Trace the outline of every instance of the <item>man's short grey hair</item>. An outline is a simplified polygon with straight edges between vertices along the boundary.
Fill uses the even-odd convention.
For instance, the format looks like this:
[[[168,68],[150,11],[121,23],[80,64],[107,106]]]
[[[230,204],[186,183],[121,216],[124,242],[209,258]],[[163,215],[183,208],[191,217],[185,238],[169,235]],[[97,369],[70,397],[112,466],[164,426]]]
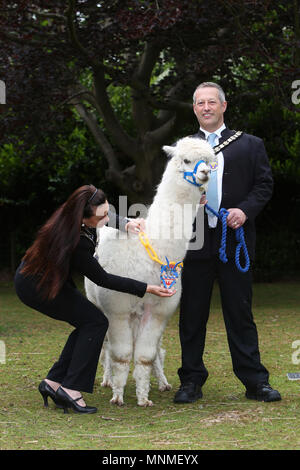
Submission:
[[[221,86],[216,83],[212,82],[202,82],[202,83],[198,85],[193,95],[193,102],[195,105],[196,99],[196,93],[198,89],[203,88],[210,87],[217,88],[219,92],[219,98],[222,104],[225,100],[226,102],[225,94]]]

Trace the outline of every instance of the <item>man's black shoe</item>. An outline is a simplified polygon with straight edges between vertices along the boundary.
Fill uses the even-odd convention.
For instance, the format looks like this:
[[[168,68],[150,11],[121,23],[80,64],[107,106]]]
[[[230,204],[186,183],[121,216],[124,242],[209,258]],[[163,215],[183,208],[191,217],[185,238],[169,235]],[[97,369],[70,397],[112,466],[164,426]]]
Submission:
[[[245,394],[248,399],[252,399],[260,401],[268,402],[279,401],[281,400],[281,396],[279,392],[278,391],[273,389],[268,383],[265,383],[261,384],[257,384],[256,388],[246,389],[246,394]]]
[[[192,403],[199,399],[199,398],[203,398],[202,397],[201,385],[197,384],[190,382],[191,383],[186,383],[181,385],[179,389],[176,393],[174,397],[174,403]]]

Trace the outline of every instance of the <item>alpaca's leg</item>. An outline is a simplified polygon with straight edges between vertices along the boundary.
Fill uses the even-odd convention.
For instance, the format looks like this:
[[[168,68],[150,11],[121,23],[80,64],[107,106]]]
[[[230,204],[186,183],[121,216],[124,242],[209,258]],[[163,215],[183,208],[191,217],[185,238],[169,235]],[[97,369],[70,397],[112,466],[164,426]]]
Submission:
[[[171,390],[172,386],[168,383],[167,379],[164,373],[164,363],[165,351],[161,346],[161,340],[160,340],[158,345],[157,352],[153,365],[153,373],[157,379],[158,381],[158,387],[160,391],[166,391]]]
[[[165,320],[158,315],[151,313],[151,307],[146,305],[145,306],[145,312],[141,320],[136,340],[134,356],[135,367],[133,375],[136,381],[136,393],[138,401],[138,405],[143,406],[150,406],[154,403],[148,399],[150,384],[150,376],[157,353],[159,342],[166,324]]]
[[[108,341],[107,335],[106,336],[102,348],[100,356],[100,361],[102,365],[104,371],[101,386],[106,387],[111,387],[112,383],[111,382],[111,368],[109,352]],[[85,278],[85,289],[87,298],[96,306],[99,307],[97,300],[96,289],[96,285],[91,281],[87,278]]]
[[[106,337],[102,347],[101,355],[100,356],[100,360],[104,370],[103,377],[101,385],[103,387],[112,387],[112,381],[111,364],[109,350],[109,346],[107,337]]]
[[[111,403],[122,405],[124,404],[123,396],[124,394],[124,388],[126,384],[132,355],[133,343],[132,332],[129,323],[128,317],[122,316],[111,315],[109,322],[108,337],[109,353],[112,377],[111,375],[111,383],[113,394],[111,401]]]

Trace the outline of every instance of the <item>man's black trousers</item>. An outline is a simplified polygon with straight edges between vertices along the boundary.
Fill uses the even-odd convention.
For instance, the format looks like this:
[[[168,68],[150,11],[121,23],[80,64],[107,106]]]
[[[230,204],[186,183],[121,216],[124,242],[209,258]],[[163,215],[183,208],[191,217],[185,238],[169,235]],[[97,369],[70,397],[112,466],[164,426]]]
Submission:
[[[217,280],[219,285],[224,319],[234,372],[247,389],[259,383],[268,382],[269,374],[265,367],[261,364],[259,351],[257,330],[252,316],[252,279],[251,270],[245,273],[240,272],[237,268],[233,259],[229,259],[226,264],[215,257],[210,259],[185,261],[182,273],[182,293],[180,307],[180,315],[179,328],[182,353],[182,365],[178,372],[181,383],[192,382],[203,385],[209,375],[203,361],[207,321],[209,316],[210,304],[214,281]]]

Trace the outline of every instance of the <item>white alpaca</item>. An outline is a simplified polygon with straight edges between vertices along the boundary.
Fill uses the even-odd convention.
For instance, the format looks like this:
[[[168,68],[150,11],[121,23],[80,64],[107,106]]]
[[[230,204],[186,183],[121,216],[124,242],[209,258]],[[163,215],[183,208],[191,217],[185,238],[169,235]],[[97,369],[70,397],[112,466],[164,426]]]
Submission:
[[[135,379],[138,405],[151,407],[152,403],[148,398],[152,370],[158,379],[159,390],[167,390],[171,388],[163,372],[164,351],[160,347],[161,339],[168,320],[177,308],[181,293],[180,275],[176,285],[176,294],[168,298],[158,297],[148,293],[142,298],[102,288],[85,278],[85,286],[87,297],[103,311],[109,320],[109,328],[102,356],[102,362],[104,366],[104,375],[102,385],[112,387],[113,395],[111,402],[119,405],[123,405],[123,396],[132,357],[135,366],[133,375]],[[163,150],[172,157],[168,163],[146,219],[146,233],[152,246],[161,261],[180,261],[184,259],[193,230],[193,221],[198,210],[201,194],[206,188],[209,176],[209,165],[215,158],[213,151],[206,141],[190,137],[185,137],[177,142],[175,147],[164,146]],[[100,230],[100,241],[97,248],[97,254],[100,264],[107,272],[136,279],[151,284],[160,284],[161,265],[150,258],[138,235],[131,234],[125,239],[116,239],[117,230],[103,226]],[[195,168],[194,179],[191,174],[187,178],[197,184],[190,184],[184,177],[184,172],[193,172]]]

